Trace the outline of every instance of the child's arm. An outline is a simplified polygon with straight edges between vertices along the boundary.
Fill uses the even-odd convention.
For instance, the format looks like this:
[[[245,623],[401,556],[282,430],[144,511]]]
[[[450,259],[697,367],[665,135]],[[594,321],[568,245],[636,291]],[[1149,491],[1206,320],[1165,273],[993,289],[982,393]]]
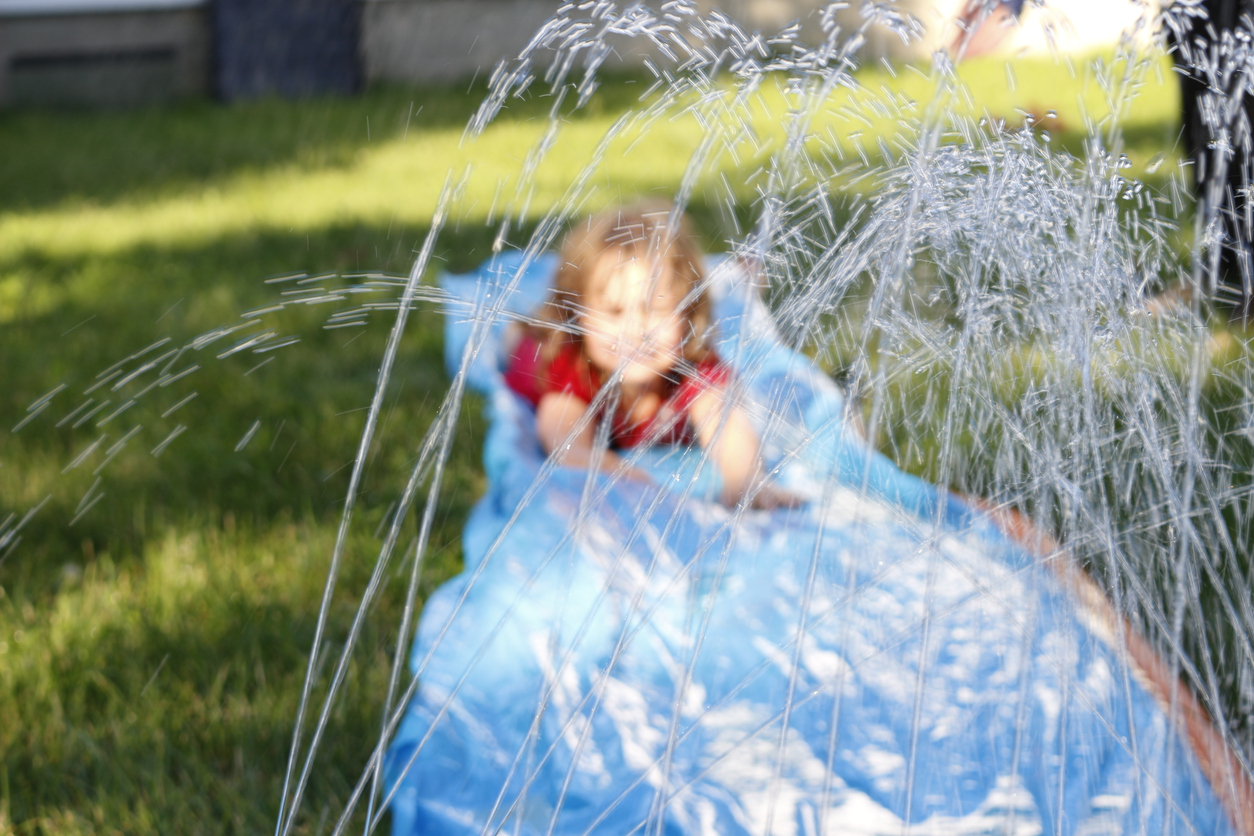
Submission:
[[[690,408],[691,419],[700,443],[710,454],[719,469],[724,484],[722,500],[726,505],[735,505],[745,496],[751,494],[753,507],[767,509],[798,506],[801,500],[767,480],[762,468],[759,437],[744,412],[737,407],[724,405],[724,391],[710,389],[698,396]]]
[[[587,467],[592,463],[597,424],[597,420],[590,420],[576,432],[576,427],[588,408],[588,403],[575,395],[562,392],[552,392],[541,398],[536,411],[536,426],[538,439],[546,454],[554,455],[559,464],[574,467]],[[650,476],[642,470],[627,466],[622,457],[608,448],[601,453],[601,469],[606,472],[623,474],[629,478],[641,481],[651,481]]]

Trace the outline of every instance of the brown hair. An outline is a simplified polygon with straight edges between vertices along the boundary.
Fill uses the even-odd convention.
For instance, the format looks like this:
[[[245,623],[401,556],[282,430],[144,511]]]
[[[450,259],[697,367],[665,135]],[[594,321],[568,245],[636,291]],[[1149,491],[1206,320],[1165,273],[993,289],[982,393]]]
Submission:
[[[576,343],[582,348],[582,339],[574,323],[593,283],[604,276],[611,256],[626,256],[655,262],[676,281],[683,296],[682,314],[689,327],[683,343],[683,359],[692,364],[702,363],[710,354],[710,304],[705,290],[701,251],[686,215],[681,214],[674,230],[668,224],[673,205],[665,202],[645,202],[622,208],[607,210],[576,225],[565,238],[560,253],[560,263],[550,296],[538,313],[538,321],[528,328],[543,346],[546,359],[550,359],[565,345]]]

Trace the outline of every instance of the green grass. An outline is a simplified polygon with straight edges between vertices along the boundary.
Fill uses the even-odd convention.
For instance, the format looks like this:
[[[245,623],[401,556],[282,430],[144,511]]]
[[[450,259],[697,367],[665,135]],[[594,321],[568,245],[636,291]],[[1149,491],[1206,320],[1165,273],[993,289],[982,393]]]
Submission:
[[[0,833],[255,833],[273,825],[293,719],[341,504],[386,337],[387,315],[358,332],[320,328],[331,308],[272,314],[266,324],[303,340],[247,375],[264,357],[245,352],[220,361],[208,350],[182,358],[203,368],[144,400],[103,428],[53,426],[108,365],[168,335],[176,345],[277,298],[267,275],[406,271],[429,225],[445,175],[476,165],[437,248],[438,267],[467,268],[488,255],[494,231],[487,223],[502,179],[501,205],[522,205],[512,191],[526,153],[544,129],[545,99],[517,103],[479,140],[462,144],[462,129],[483,89],[386,89],[353,98],[220,106],[203,103],[123,114],[17,112],[0,114],[0,369],[0,518],[48,500],[0,564]],[[337,648],[380,546],[376,533],[446,390],[438,313],[419,311],[403,343],[332,615],[329,647]],[[299,832],[316,833],[324,814],[334,821],[369,752],[399,615],[400,592],[393,583],[375,607],[311,788]],[[1061,144],[1078,152],[1084,106],[1102,115],[1093,81],[1045,62],[1017,62],[1014,90],[1000,64],[973,63],[962,70],[973,83],[972,110],[1014,120],[1016,107],[1059,112]],[[701,130],[690,117],[661,122],[629,155],[625,141],[614,146],[589,204],[675,190]],[[459,533],[470,505],[482,491],[480,403],[470,397],[463,411],[423,581],[424,595],[459,569]],[[641,80],[623,76],[606,85],[585,113],[571,116],[529,199],[528,223],[560,198],[594,143],[635,99]],[[1129,153],[1139,168],[1160,151],[1172,157],[1174,87],[1150,87],[1125,122]],[[768,89],[755,109],[760,150],[722,163],[750,218],[751,173],[779,140],[783,95]],[[102,454],[63,474],[66,464],[102,431],[114,442],[136,424],[144,427],[101,475],[102,500],[70,526]],[[891,120],[877,119],[855,139],[837,98],[817,127],[834,132],[844,154],[897,130]],[[699,186],[693,210],[711,248],[735,228],[716,211],[712,173]],[[912,73],[863,75],[866,88],[926,102],[931,83]],[[10,433],[30,403],[63,382],[50,408],[18,433]],[[148,452],[180,424],[189,427],[158,459]],[[261,426],[240,453],[233,449],[255,421]],[[169,417],[164,411],[194,391],[197,397]]]

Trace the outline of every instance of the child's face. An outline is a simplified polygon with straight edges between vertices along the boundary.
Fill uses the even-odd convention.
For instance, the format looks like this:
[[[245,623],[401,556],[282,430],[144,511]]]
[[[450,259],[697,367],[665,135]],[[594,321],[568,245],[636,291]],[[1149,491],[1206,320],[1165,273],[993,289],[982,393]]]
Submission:
[[[602,372],[612,372],[622,367],[622,382],[630,384],[647,384],[672,369],[681,356],[684,322],[680,307],[683,297],[673,277],[664,271],[659,275],[649,269],[648,261],[633,260],[611,266],[603,281],[594,282],[584,300],[585,309],[579,318],[587,358]]]

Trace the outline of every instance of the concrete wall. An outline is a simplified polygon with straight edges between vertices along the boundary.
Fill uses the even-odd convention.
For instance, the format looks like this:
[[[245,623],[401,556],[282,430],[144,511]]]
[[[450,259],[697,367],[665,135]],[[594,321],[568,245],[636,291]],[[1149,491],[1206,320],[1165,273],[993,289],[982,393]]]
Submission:
[[[801,37],[809,43],[817,43],[822,35],[817,12],[831,0],[704,0],[700,5],[703,10],[718,8],[740,23],[745,29],[773,33],[796,21],[801,22]],[[867,31],[867,42],[859,55],[864,59],[878,60],[882,56],[899,61],[916,59],[931,52],[935,36],[910,45],[905,44],[898,35],[883,27],[876,26]],[[966,0],[896,0],[896,6],[919,18],[930,30],[945,23],[949,16],[940,14],[943,9]],[[836,19],[846,37],[863,25],[862,0],[851,0],[848,7],[838,12]]]
[[[517,55],[538,28],[559,5],[558,0],[363,0],[363,57],[367,79],[403,81],[445,80],[489,72],[499,60]],[[1047,0],[1047,9],[1029,8],[1021,19],[1013,22],[999,50],[1006,54],[1084,53],[1115,43],[1123,33],[1135,29],[1139,15],[1151,13],[1130,0]],[[922,40],[908,46],[886,28],[872,27],[861,55],[862,60],[926,61],[933,52],[952,42],[957,33],[953,21],[967,0],[898,0],[897,5],[922,21],[926,32]],[[802,35],[813,42],[819,34],[816,12],[827,0],[697,0],[702,11],[719,8],[748,29],[774,32],[795,20],[803,22]],[[845,33],[862,25],[861,4],[856,0],[837,17]],[[1141,26],[1138,38],[1148,39],[1149,29]]]
[[[212,39],[207,0],[0,0],[0,104],[84,104],[125,106],[211,92]],[[361,0],[360,58],[366,81],[439,82],[486,74],[501,60],[516,56],[559,5],[559,0]],[[1029,8],[1001,47],[1007,53],[1086,52],[1110,43],[1135,24],[1139,8],[1130,0],[1048,0],[1048,10]],[[897,0],[924,23],[928,33],[922,42],[909,48],[888,30],[872,29],[862,56],[864,61],[886,56],[896,60],[921,60],[954,37],[952,21],[964,0]],[[718,7],[748,28],[772,33],[795,19],[803,21],[803,35],[817,38],[816,10],[824,0],[697,0],[703,11]],[[841,27],[850,32],[862,22],[858,2],[841,13]],[[625,45],[620,61],[629,64],[642,56]]]
[[[1004,55],[1080,55],[1111,46],[1127,34],[1144,45],[1153,37],[1151,22],[1160,9],[1156,0],[1139,4],[1133,0],[1044,0],[1044,7],[1027,5],[1021,17],[1010,22],[1005,37],[997,51]],[[904,45],[897,35],[882,27],[872,27],[862,58],[874,60],[884,55],[894,60],[925,60],[936,51],[952,44],[959,32],[954,22],[968,0],[896,0],[896,6],[916,17],[923,25],[925,32],[921,40],[910,46]],[[705,6],[716,5],[748,27],[772,32],[798,18],[809,23],[802,29],[814,38],[818,27],[812,11],[824,4],[823,0],[706,0]],[[859,0],[851,0],[850,7],[837,14],[844,31],[855,30],[862,21]]]
[[[184,96],[204,93],[208,88],[211,51],[208,22],[203,4],[168,4],[164,7],[132,7],[114,11],[84,11],[82,4],[59,11],[55,2],[40,9],[33,3],[0,5],[0,104],[55,104],[121,106],[165,101]]]
[[[488,71],[502,58],[515,55],[528,43],[532,35],[558,8],[556,0],[365,0],[362,17],[362,54],[367,78],[371,80],[415,81],[440,81],[472,76],[477,72]]]
[[[433,81],[456,79],[489,72],[500,60],[516,56],[559,5],[558,0],[363,0],[362,53],[368,80]],[[803,32],[817,39],[818,25],[814,11],[827,0],[704,0],[698,4],[703,11],[719,8],[751,30],[776,31],[794,20],[804,20]],[[907,49],[896,36],[883,30],[872,30],[866,52],[901,59],[917,57],[919,48]],[[617,64],[637,63],[644,53],[637,44],[625,40]],[[842,19],[847,32],[861,23],[861,15],[855,8],[844,11]],[[931,8],[933,0],[903,0],[907,4]]]

